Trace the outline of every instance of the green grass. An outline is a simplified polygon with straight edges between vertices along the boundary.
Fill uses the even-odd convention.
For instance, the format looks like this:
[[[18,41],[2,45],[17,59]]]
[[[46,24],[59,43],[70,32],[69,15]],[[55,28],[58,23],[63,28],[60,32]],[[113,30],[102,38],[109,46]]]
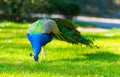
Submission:
[[[119,77],[120,75],[120,30],[118,29],[113,29],[107,32],[101,32],[103,33],[97,32],[93,32],[95,33],[89,32],[81,32],[86,38],[90,38],[90,39],[94,38],[95,40],[95,44],[99,45],[100,47],[99,49],[86,47],[87,46],[80,46],[72,45],[68,43],[61,41],[55,39],[51,42],[45,47],[46,59],[41,59],[37,62],[34,62],[33,57],[31,57],[30,58],[29,53],[32,52],[31,46],[29,42],[26,37],[27,33],[28,23],[17,23],[11,22],[5,21],[7,22],[1,22],[0,25],[0,77]]]

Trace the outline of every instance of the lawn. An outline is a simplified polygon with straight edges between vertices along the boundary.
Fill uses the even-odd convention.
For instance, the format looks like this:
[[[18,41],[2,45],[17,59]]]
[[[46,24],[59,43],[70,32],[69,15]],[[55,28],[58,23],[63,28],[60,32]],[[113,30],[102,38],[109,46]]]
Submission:
[[[80,46],[74,45],[61,41],[55,39],[51,42],[45,47],[46,59],[39,59],[39,61],[38,62],[34,62],[33,57],[31,57],[30,58],[29,53],[32,52],[31,46],[26,36],[27,36],[27,32],[28,24],[30,23],[17,23],[6,21],[0,23],[0,55],[1,53],[0,60],[0,77],[119,77],[120,75],[120,29],[112,29],[106,32],[80,32],[87,38],[92,39],[94,38],[95,39],[94,43],[100,47],[99,49],[95,48],[91,48],[84,46]]]

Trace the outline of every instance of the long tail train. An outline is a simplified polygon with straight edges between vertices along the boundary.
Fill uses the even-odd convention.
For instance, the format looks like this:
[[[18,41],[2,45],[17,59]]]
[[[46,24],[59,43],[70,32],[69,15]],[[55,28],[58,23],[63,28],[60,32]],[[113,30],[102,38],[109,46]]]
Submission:
[[[52,19],[56,22],[59,29],[61,33],[62,34],[56,35],[55,34],[55,38],[57,38],[57,39],[65,41],[73,44],[78,44],[76,45],[81,44],[83,44],[87,46],[94,47],[92,46],[99,48],[99,47],[93,44],[93,40],[87,39],[82,36],[79,31],[76,30],[77,27],[75,26],[70,22],[66,20],[56,18]]]

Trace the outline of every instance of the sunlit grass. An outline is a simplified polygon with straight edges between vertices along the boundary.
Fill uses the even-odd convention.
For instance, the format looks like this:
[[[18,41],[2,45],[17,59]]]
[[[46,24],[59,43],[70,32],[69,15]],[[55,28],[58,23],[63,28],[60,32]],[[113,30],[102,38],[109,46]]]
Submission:
[[[1,22],[0,25],[0,72],[0,77],[62,77],[60,76],[67,77],[119,77],[120,75],[120,70],[119,72],[120,66],[120,29],[113,29],[107,32],[80,32],[87,38],[92,39],[94,38],[95,39],[94,43],[100,47],[99,49],[95,48],[91,48],[84,46],[80,46],[74,45],[61,41],[55,39],[51,42],[45,47],[46,59],[39,59],[39,61],[38,62],[34,62],[33,57],[30,57],[29,54],[32,50],[31,46],[28,40],[27,39],[27,32],[28,24],[30,23],[17,23],[11,22],[5,21],[7,22]]]

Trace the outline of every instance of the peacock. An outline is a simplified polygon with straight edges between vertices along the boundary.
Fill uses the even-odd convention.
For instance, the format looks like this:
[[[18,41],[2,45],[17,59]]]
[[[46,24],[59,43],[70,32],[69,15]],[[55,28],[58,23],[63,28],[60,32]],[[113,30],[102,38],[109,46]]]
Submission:
[[[94,46],[93,41],[94,40],[87,39],[81,35],[79,31],[76,30],[77,27],[69,21],[65,19],[55,18],[46,18],[42,19],[39,19],[33,23],[31,24],[30,25],[28,29],[28,33],[27,35],[28,39],[30,42],[31,43],[34,55],[34,60],[37,61],[38,61],[39,58],[38,57],[39,54],[42,49],[42,53],[44,56],[45,58],[44,50],[44,46],[48,43],[52,41],[53,37],[54,37],[59,40],[66,41],[66,42],[74,44],[79,45],[83,44],[87,46],[92,47]],[[32,53],[30,53],[30,56],[32,56]]]

